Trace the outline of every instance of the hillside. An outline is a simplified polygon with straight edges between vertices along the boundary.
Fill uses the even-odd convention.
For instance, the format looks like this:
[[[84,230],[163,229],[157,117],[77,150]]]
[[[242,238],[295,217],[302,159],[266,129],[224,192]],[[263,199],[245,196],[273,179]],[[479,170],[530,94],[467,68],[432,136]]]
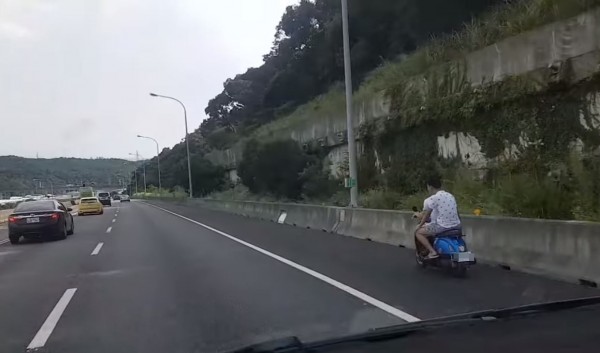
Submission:
[[[207,163],[200,158],[213,150],[226,149],[238,142],[252,136],[261,127],[290,115],[300,106],[339,86],[343,79],[343,50],[341,38],[341,6],[339,0],[300,0],[296,5],[288,7],[274,30],[272,49],[263,56],[263,64],[248,70],[224,81],[223,91],[208,102],[205,111],[208,117],[191,135],[190,152],[197,157],[200,164]],[[460,29],[481,13],[506,2],[502,0],[457,0],[450,2],[446,0],[382,0],[374,4],[359,0],[349,0],[354,87],[367,79],[372,71],[383,66],[388,62],[401,59],[429,41],[433,37],[448,35]],[[164,161],[163,185],[169,188],[188,184],[185,169],[185,145],[181,143],[161,153],[161,165]]]
[[[597,65],[597,30],[600,26],[600,0],[536,0],[490,1],[480,8],[456,7],[457,13],[447,18],[451,23],[436,32],[409,25],[409,30],[396,27],[402,17],[413,16],[423,22],[437,21],[430,13],[416,11],[416,1],[402,0],[367,9],[350,0],[350,21],[355,93],[354,97],[356,134],[361,146],[358,161],[358,184],[361,207],[407,209],[421,203],[426,194],[423,180],[431,174],[441,174],[448,189],[456,195],[462,212],[559,219],[600,221],[600,72]],[[319,62],[327,59],[321,48],[339,48],[326,42],[339,43],[339,11],[324,0],[289,7],[278,26],[273,51],[265,57],[265,65],[225,81],[223,93],[211,100],[206,111],[209,117],[194,133],[191,150],[198,162],[216,172],[204,175],[207,181],[223,167],[229,182],[201,183],[206,189],[193,195],[227,199],[280,200],[348,205],[348,192],[342,185],[348,171],[343,85],[339,84],[339,61]],[[180,145],[165,154],[175,166],[185,157]],[[317,71],[294,76],[288,70],[301,74],[308,67]],[[372,65],[361,66],[361,58],[370,58]],[[223,188],[237,182],[243,184],[229,190]],[[401,48],[397,44],[404,40],[413,43]],[[185,187],[182,177],[173,183]]]
[[[95,183],[99,185],[118,185],[119,178],[125,179],[135,166],[133,162],[120,159],[86,159],[70,158],[36,159],[13,156],[0,156],[0,193],[21,192],[28,192],[38,186],[45,188],[49,187],[50,183],[57,188],[68,184]]]

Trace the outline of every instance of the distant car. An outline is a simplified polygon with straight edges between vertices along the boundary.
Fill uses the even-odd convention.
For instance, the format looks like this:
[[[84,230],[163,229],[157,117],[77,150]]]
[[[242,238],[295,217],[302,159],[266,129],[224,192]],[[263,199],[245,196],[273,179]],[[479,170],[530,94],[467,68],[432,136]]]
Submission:
[[[40,200],[20,203],[9,217],[8,220],[9,237],[11,244],[18,244],[21,236],[27,239],[39,239],[50,236],[60,239],[66,239],[67,235],[74,234],[74,225],[73,218],[70,212],[72,209],[55,200]]]
[[[113,200],[120,200],[120,195],[118,194],[114,194],[112,197]]]
[[[121,194],[120,197],[120,201],[123,202],[130,202],[130,198],[129,195],[125,194]]]
[[[98,199],[103,205],[110,206],[112,205],[110,194],[107,192],[99,192],[97,196]]]
[[[80,199],[78,215],[81,216],[88,214],[103,214],[103,205],[98,198],[94,197],[86,197]]]

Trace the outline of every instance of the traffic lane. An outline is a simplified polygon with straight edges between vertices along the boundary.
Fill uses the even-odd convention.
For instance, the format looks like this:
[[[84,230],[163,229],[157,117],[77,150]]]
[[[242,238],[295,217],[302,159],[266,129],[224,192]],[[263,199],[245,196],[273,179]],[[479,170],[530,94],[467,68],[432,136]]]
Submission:
[[[48,342],[47,349],[54,352],[211,352],[227,350],[261,341],[294,335],[310,340],[361,332],[370,328],[402,323],[399,319],[319,280],[199,226],[146,205],[133,203],[127,211],[127,217],[119,218],[98,256],[94,257],[88,273],[80,278],[77,292]]]
[[[26,242],[22,240],[20,245],[5,244],[0,246],[0,352],[22,352],[34,336],[64,291],[75,284],[79,275],[85,273],[90,252],[104,233],[111,219],[111,215],[106,213],[101,216],[74,217],[76,233],[65,240]]]
[[[416,266],[412,250],[345,236],[289,226],[202,208],[166,202],[151,201],[155,204],[225,232],[317,271],[353,287],[419,318],[424,319],[494,308],[503,308],[534,303],[599,295],[599,290],[515,271],[507,271],[498,267],[481,264],[474,266],[466,279],[457,279],[434,269],[421,269]]]

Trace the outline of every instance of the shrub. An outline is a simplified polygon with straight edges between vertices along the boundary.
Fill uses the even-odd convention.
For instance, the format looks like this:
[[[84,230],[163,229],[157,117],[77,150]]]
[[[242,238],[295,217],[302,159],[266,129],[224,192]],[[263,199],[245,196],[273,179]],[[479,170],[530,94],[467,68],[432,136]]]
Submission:
[[[302,183],[301,174],[306,167],[309,160],[307,156],[297,143],[291,140],[284,140],[269,142],[263,144],[259,143],[255,140],[251,140],[247,144],[244,150],[243,159],[238,168],[238,173],[243,184],[247,186],[251,192],[259,194],[264,193],[270,193],[278,197],[285,197],[291,199],[298,199],[302,192]]]
[[[321,201],[329,199],[332,195],[344,188],[341,182],[330,177],[328,173],[323,169],[319,160],[315,160],[314,164],[305,169],[302,175],[302,192],[303,198],[316,201]]]
[[[573,219],[573,200],[572,196],[563,185],[547,178],[539,181],[529,175],[522,174],[520,175],[511,175],[503,177],[498,181],[498,185],[495,191],[495,197],[502,210],[503,213],[519,217],[541,218],[548,219]]]
[[[374,189],[370,190],[365,193],[361,194],[360,203],[361,207],[375,209],[400,209],[402,204],[401,200],[402,196],[401,194],[393,191],[387,190],[381,188],[379,189]]]
[[[192,183],[194,196],[202,197],[207,195],[212,192],[220,190],[223,188],[226,182],[225,177],[225,172],[224,168],[215,165],[207,159],[198,156],[194,156],[191,161],[192,179]],[[187,177],[184,178],[187,182]]]

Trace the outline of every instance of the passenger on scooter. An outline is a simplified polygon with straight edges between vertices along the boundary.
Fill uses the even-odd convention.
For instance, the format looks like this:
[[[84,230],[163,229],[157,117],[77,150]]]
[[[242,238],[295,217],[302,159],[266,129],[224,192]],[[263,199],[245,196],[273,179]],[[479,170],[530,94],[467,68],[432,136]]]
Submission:
[[[457,204],[454,196],[446,191],[442,190],[442,184],[440,176],[433,176],[427,180],[427,188],[431,196],[424,201],[423,214],[420,222],[416,230],[415,235],[419,242],[429,251],[428,258],[431,259],[439,256],[428,239],[427,236],[435,236],[450,230],[461,228],[461,221],[458,212]]]

